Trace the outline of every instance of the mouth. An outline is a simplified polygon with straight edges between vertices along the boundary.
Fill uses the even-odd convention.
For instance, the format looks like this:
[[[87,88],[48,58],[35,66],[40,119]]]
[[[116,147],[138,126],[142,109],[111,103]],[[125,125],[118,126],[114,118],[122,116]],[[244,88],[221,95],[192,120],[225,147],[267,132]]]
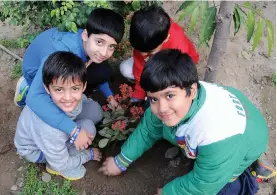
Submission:
[[[63,102],[62,104],[66,107],[73,107],[71,106],[75,103],[73,102]]]
[[[97,56],[96,55],[96,59],[99,61],[104,61],[105,59],[105,58]]]
[[[160,115],[161,120],[166,121],[166,120],[170,120],[172,117],[174,113],[170,113],[172,114],[166,114]]]

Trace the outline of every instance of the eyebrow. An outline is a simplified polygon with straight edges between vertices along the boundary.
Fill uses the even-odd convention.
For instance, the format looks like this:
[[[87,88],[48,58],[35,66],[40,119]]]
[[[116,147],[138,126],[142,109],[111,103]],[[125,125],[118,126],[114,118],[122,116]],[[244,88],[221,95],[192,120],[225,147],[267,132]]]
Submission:
[[[169,94],[175,93],[177,92],[171,90],[169,91],[168,91],[162,94],[164,96],[168,95]],[[152,98],[157,98],[152,96],[147,95],[147,97]]]
[[[72,86],[73,87],[81,87],[83,85],[81,84]],[[52,87],[56,87],[63,88],[63,86],[52,85]]]

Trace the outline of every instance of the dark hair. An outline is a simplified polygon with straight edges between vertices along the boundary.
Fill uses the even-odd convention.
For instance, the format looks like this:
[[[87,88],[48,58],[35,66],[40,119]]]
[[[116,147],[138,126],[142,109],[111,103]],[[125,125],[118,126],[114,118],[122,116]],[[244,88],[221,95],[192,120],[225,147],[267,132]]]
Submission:
[[[148,52],[158,47],[168,36],[170,25],[170,16],[160,7],[155,6],[157,5],[151,5],[153,6],[146,7],[140,10],[135,12],[132,18],[131,22],[129,40],[133,48],[141,52]]]
[[[85,64],[82,62],[81,58],[70,52],[63,51],[59,51],[50,55],[45,62],[43,68],[42,72],[43,78],[43,82],[46,87],[49,88],[49,85],[56,79],[62,78],[63,82],[70,78],[74,81],[80,79],[82,83],[85,83],[86,81],[87,72]]]
[[[124,21],[123,17],[114,11],[109,9],[101,8],[97,8],[92,11],[88,17],[88,21],[86,27],[87,32],[89,37],[92,34],[106,34],[115,39],[115,40],[118,44],[121,40],[123,36],[124,32]]]
[[[168,50],[163,50],[159,52],[154,55],[147,61],[141,76],[140,85],[145,91],[154,92],[160,91],[166,89],[167,87],[174,86],[179,87],[186,90],[187,96],[190,96],[191,92],[191,85],[197,82],[197,86],[199,89],[199,83],[197,71],[196,67],[189,55],[185,54],[182,54],[180,50],[174,49],[166,49]]]

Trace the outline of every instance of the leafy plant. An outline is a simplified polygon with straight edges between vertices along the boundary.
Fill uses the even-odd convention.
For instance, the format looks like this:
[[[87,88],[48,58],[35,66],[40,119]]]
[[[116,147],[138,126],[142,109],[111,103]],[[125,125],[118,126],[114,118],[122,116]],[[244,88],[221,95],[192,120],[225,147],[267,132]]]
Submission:
[[[10,76],[12,80],[14,80],[20,78],[22,75],[22,64],[21,62],[17,62],[13,67],[11,71],[11,76]]]
[[[264,30],[266,29],[266,34],[268,42],[268,50],[267,54],[269,57],[273,50],[274,44],[274,29],[271,21],[266,19],[263,15],[261,10],[253,7],[250,2],[245,2],[243,5],[235,4],[233,12],[234,28],[234,36],[240,30],[241,26],[247,29],[247,42],[253,40],[252,47],[252,51],[254,51],[260,42],[263,35]],[[179,8],[176,13],[181,12],[179,17],[179,21],[184,20],[185,16],[190,16],[190,23],[189,34],[193,33],[198,20],[200,20],[200,27],[198,47],[199,47],[203,44],[207,45],[213,34],[215,30],[216,26],[217,6],[213,5],[209,5],[208,1],[185,1]]]
[[[22,192],[19,194],[26,195],[34,195],[32,194],[41,195],[47,194],[58,195],[77,195],[76,191],[72,189],[70,181],[66,180],[63,181],[62,185],[61,185],[56,181],[52,180],[47,183],[42,181],[40,178],[40,175],[37,167],[33,165],[29,164],[26,171],[24,179]]]
[[[275,87],[276,85],[276,72],[272,73],[272,83]]]
[[[120,89],[121,95],[118,94],[114,96],[119,103],[122,109],[118,110],[113,110],[109,104],[102,107],[104,113],[104,117],[103,124],[99,126],[102,128],[98,133],[103,137],[98,144],[100,148],[104,148],[110,143],[117,140],[121,141],[127,139],[129,135],[133,132],[138,123],[141,116],[144,112],[143,108],[138,106],[131,106],[129,102],[130,102],[131,95],[132,91],[132,87],[131,87],[126,84],[121,84]]]

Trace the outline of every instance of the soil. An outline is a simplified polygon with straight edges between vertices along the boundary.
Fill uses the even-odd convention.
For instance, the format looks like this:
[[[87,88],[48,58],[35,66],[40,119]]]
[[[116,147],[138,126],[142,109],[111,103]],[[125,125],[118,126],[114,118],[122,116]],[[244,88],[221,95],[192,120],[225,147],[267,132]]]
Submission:
[[[276,166],[276,88],[271,81],[272,73],[276,71],[276,51],[274,50],[271,57],[265,57],[267,40],[263,40],[258,48],[252,55],[245,57],[244,53],[250,49],[251,45],[246,42],[246,32],[242,29],[235,37],[231,31],[226,54],[224,55],[218,71],[217,82],[237,88],[244,92],[249,98],[261,111],[264,115],[268,123],[269,131],[269,138],[268,149],[263,157],[272,163]],[[74,187],[89,195],[127,195],[132,194],[137,195],[141,194],[150,195],[154,195],[157,188],[162,186],[177,176],[183,175],[190,169],[183,159],[179,166],[175,168],[169,166],[169,161],[164,158],[164,154],[167,148],[172,147],[167,141],[160,141],[151,150],[147,152],[129,168],[127,172],[122,175],[117,177],[109,178],[97,172],[100,164],[94,162],[90,162],[86,165],[87,171],[85,178],[79,181],[73,182]],[[17,122],[21,109],[14,106],[13,99],[16,82],[10,79],[11,68],[16,63],[15,59],[0,49],[0,152],[3,146],[8,147],[8,151],[4,153],[0,153],[0,195],[4,195],[11,194],[10,189],[22,175],[20,167],[24,164],[17,154],[13,143],[13,139]],[[255,2],[256,6],[262,9],[265,16],[273,22],[275,29],[276,17],[276,8],[275,1],[269,1],[265,2]],[[4,39],[17,38],[21,33],[22,28],[10,26],[5,22],[0,24],[0,39]],[[200,78],[203,78],[210,48],[199,48],[200,60],[198,67]],[[178,16],[173,15],[182,2],[174,2],[166,1],[163,6],[173,19],[177,22]],[[275,178],[268,183],[261,183],[259,194],[275,194]],[[116,75],[111,88],[116,88],[125,81],[120,75]],[[100,103],[104,101],[103,97],[97,91],[92,97],[99,99]],[[12,50],[22,58],[24,54],[24,50]],[[196,33],[189,38],[195,43],[197,43],[198,35]],[[103,151],[106,155],[117,152],[119,148],[117,146],[114,151]],[[179,24],[183,25],[183,21]]]

